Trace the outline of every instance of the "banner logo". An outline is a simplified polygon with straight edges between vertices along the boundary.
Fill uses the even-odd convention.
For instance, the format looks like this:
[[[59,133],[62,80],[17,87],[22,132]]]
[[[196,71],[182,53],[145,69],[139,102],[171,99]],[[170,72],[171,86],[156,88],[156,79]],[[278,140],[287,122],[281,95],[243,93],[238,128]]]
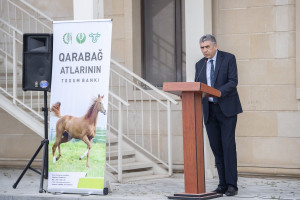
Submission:
[[[98,39],[101,35],[101,33],[100,35],[97,31],[97,33],[90,33],[89,36],[90,37],[92,38],[92,42],[95,43],[96,43]]]
[[[78,33],[76,37],[76,41],[80,44],[83,44],[85,42],[86,38],[86,37],[85,33]]]
[[[65,33],[63,36],[63,42],[66,44],[71,44],[72,42],[72,34],[70,33]]]

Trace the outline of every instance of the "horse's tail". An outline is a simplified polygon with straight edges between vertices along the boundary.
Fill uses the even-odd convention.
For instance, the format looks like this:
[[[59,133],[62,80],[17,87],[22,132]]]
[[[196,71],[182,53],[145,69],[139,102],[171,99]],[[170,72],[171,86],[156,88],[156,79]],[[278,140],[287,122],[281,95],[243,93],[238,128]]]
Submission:
[[[60,108],[61,104],[60,102],[56,102],[51,108],[50,112],[53,112],[56,117],[61,118]]]

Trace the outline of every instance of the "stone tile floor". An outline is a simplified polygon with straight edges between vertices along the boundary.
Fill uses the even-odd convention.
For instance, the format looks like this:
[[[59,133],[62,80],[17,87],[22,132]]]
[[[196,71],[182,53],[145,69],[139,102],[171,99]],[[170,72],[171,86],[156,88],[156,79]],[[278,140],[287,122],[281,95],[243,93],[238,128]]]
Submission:
[[[70,199],[74,200],[85,199],[91,200],[98,199],[113,199],[117,200],[122,199],[138,200],[167,199],[167,196],[172,195],[175,193],[180,193],[184,191],[184,182],[183,178],[173,177],[153,180],[139,181],[122,184],[116,183],[111,183],[112,193],[106,196],[92,195],[87,196],[75,194],[61,194],[39,193],[40,175],[28,170],[18,185],[16,189],[13,189],[12,186],[16,181],[22,171],[21,169],[12,169],[0,168],[0,200],[36,200],[40,199],[44,200],[61,199]],[[247,200],[260,199],[273,199],[300,200],[300,178],[264,177],[244,177],[240,176],[238,181],[239,193],[236,197],[229,197],[225,196],[218,199],[234,200],[239,199]],[[217,184],[217,179],[206,180],[206,190],[209,191],[214,190]],[[44,183],[45,190],[47,186],[47,179]]]

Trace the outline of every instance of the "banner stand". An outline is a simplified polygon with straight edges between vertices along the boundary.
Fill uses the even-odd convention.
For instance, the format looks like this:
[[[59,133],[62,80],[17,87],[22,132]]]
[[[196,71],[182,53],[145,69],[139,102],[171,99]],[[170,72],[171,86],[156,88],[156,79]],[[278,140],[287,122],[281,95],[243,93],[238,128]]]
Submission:
[[[41,174],[40,185],[39,192],[42,193],[46,190],[43,189],[43,184],[44,178],[48,179],[48,146],[49,142],[48,137],[48,116],[47,97],[47,91],[44,91],[44,106],[42,109],[42,110],[44,113],[44,139],[34,154],[31,159],[28,163],[15,183],[14,183],[13,187],[15,190],[17,186],[20,181],[28,169],[30,169],[35,172],[39,174]],[[41,172],[33,168],[31,168],[31,165],[34,160],[40,151],[44,146],[43,160],[42,164],[42,168]]]
[[[49,129],[49,165],[48,186],[47,191],[53,193],[71,193],[87,195],[91,194],[106,195],[109,191],[105,183],[106,142],[107,126],[107,115],[109,88],[111,49],[112,25],[111,19],[105,19],[101,20],[63,21],[53,21],[53,60],[50,107],[51,111]]]

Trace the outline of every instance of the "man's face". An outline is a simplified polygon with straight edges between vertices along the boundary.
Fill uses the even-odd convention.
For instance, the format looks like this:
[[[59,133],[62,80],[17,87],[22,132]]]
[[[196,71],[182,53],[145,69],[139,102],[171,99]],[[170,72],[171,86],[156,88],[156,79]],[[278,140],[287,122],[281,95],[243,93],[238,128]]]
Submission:
[[[201,50],[204,56],[205,57],[209,59],[213,58],[215,56],[217,49],[217,44],[214,44],[210,41],[204,41],[206,42],[201,42],[200,45]]]

